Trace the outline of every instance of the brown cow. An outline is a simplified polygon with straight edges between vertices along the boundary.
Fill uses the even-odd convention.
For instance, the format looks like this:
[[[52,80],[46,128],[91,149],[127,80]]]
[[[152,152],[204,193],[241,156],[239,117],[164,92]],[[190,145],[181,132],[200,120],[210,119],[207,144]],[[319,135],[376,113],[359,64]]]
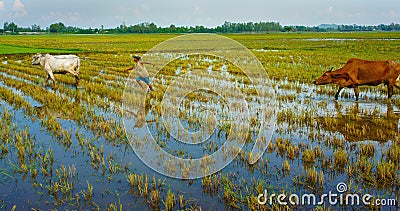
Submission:
[[[350,88],[354,88],[355,95],[357,101],[359,96],[358,90],[358,86],[366,85],[376,86],[382,83],[386,84],[388,87],[388,98],[391,98],[393,91],[393,85],[400,89],[400,83],[396,84],[396,80],[400,73],[400,65],[395,62],[391,61],[370,61],[353,58],[349,59],[345,66],[335,71],[329,70],[317,79],[314,83],[316,85],[323,85],[332,83],[339,85],[339,89],[335,95],[335,99],[337,100],[340,92],[344,87]]]

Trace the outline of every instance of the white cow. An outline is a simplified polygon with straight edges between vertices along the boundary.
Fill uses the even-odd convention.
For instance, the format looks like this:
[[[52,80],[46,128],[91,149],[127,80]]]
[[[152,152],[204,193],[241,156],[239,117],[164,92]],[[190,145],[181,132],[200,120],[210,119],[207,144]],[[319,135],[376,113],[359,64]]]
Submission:
[[[45,87],[49,79],[53,79],[54,85],[56,84],[56,80],[55,79],[54,74],[63,74],[70,73],[75,76],[76,81],[75,85],[78,86],[79,79],[79,75],[80,61],[79,57],[75,55],[63,55],[53,56],[49,54],[44,55],[40,54],[36,54],[33,58],[32,65],[41,65],[47,73],[47,78],[45,82],[44,81],[44,85]]]

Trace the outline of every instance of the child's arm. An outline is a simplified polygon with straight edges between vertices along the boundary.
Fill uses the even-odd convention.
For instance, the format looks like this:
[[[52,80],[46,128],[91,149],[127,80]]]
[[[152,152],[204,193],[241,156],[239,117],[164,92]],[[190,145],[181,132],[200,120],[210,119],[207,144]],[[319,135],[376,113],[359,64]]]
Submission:
[[[148,64],[153,66],[154,68],[155,64],[148,62],[140,62],[143,64]]]
[[[126,72],[131,70],[135,67],[130,67],[132,68],[125,69],[124,72]]]

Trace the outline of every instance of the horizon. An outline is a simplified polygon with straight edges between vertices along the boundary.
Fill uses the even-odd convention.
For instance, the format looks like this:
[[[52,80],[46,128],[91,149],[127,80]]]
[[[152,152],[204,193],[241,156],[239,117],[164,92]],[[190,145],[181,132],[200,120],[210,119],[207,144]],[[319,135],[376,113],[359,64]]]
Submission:
[[[284,26],[307,26],[311,27],[323,24],[372,26],[383,24],[388,25],[400,21],[400,5],[394,0],[385,0],[378,2],[369,0],[364,2],[339,0],[322,2],[315,0],[308,0],[300,2],[292,2],[285,0],[279,2],[256,0],[251,0],[244,3],[238,0],[213,2],[209,0],[200,1],[192,0],[183,2],[175,0],[167,2],[160,2],[153,0],[138,0],[133,2],[126,0],[102,1],[98,2],[93,0],[83,1],[71,0],[67,2],[59,0],[39,0],[35,1],[19,0],[0,0],[0,23],[11,22],[23,27],[29,27],[35,24],[41,27],[47,27],[52,24],[61,22],[68,26],[75,26],[79,28],[114,28],[123,24],[132,25],[143,23],[153,23],[161,27],[167,27],[171,25],[180,26],[204,26],[208,28],[214,28],[221,25],[225,22],[240,23],[274,22]]]
[[[104,27],[104,30],[109,29],[115,29],[120,26],[124,24],[127,28],[128,27],[141,24],[146,24],[146,23],[150,24],[152,23],[156,25],[157,27],[166,28],[171,27],[169,26],[174,25],[176,27],[185,27],[187,28],[199,26],[203,26],[206,28],[210,29],[214,29],[218,27],[223,25],[225,22],[241,24],[248,23],[257,23],[264,22],[262,23],[270,22],[277,23],[284,27],[288,26],[289,27],[303,26],[306,27],[320,27],[325,25],[340,26],[366,26],[364,27],[372,26],[387,25],[396,24],[400,24],[400,21],[399,23],[395,22],[389,23],[382,23],[374,25],[369,25],[349,24],[327,23],[322,23],[315,25],[283,25],[278,21],[264,21],[250,22],[252,21],[246,22],[232,22],[226,21],[222,23],[222,24],[211,27],[206,26],[202,25],[178,25],[172,24],[165,26],[160,26],[153,22],[142,22],[129,24],[127,23],[122,23],[118,25],[109,27]],[[12,23],[16,24],[19,28],[22,28],[27,29],[33,26],[35,24],[32,24],[28,26],[22,26],[17,23],[13,21],[7,21],[0,24],[0,29],[4,29],[4,23]],[[72,25],[66,25],[65,23],[61,22],[67,27],[76,27],[82,29],[98,29],[102,27],[80,27]],[[55,22],[48,25],[49,26],[44,26],[38,25],[41,29],[42,30],[49,28],[51,24],[55,24],[60,23],[60,20],[59,22]]]

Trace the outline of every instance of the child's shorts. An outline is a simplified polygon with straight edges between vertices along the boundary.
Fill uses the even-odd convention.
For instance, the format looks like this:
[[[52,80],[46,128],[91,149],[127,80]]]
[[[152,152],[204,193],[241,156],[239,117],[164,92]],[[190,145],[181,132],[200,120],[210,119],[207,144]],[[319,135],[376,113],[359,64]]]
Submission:
[[[136,79],[144,82],[148,85],[150,85],[150,81],[149,77],[145,77],[145,78],[140,76]]]

